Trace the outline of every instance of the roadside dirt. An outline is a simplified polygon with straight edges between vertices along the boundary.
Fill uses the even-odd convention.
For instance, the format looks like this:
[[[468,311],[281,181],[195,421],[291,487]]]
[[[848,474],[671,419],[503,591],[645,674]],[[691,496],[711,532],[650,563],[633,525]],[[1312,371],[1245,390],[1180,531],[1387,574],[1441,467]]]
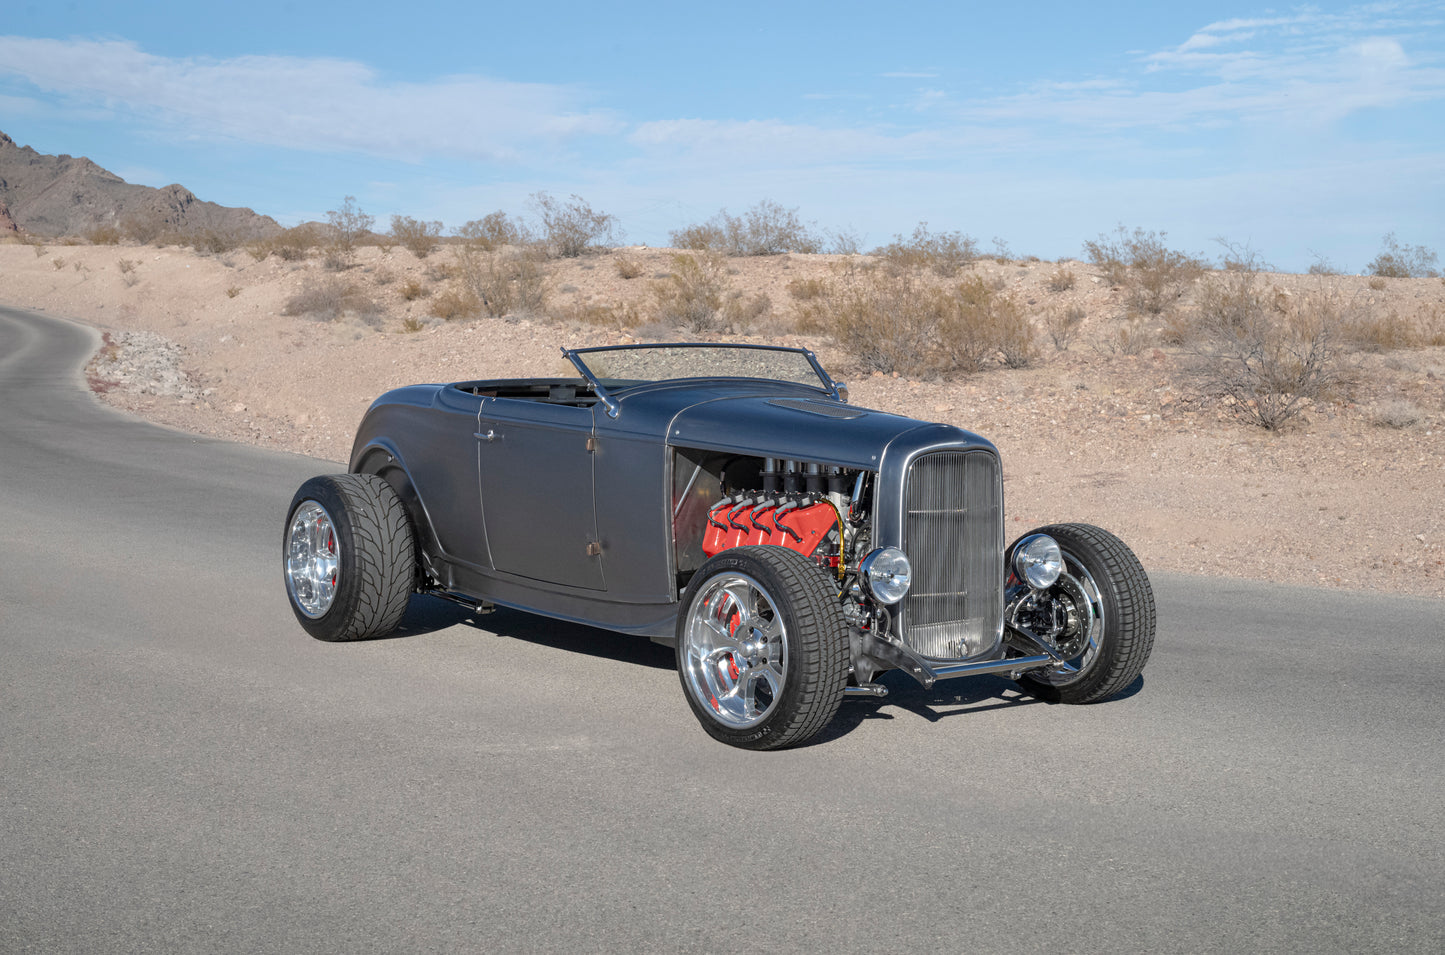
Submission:
[[[733,289],[770,298],[769,331],[733,337],[808,346],[851,388],[853,403],[965,427],[994,440],[1003,455],[1010,530],[1059,521],[1085,521],[1112,529],[1134,548],[1148,569],[1445,598],[1445,347],[1351,355],[1351,385],[1284,433],[1269,433],[1236,420],[1227,406],[1189,387],[1188,354],[1156,346],[1128,356],[1112,346],[1124,295],[1081,262],[983,262],[973,267],[988,283],[1015,293],[1034,315],[1075,305],[1087,316],[1067,351],[1056,350],[1045,335],[1040,362],[1021,370],[995,370],[943,382],[862,373],[831,341],[792,332],[790,282],[828,276],[840,257],[795,255],[729,261]],[[183,430],[326,458],[344,469],[356,423],[378,393],[405,383],[568,373],[558,347],[616,343],[641,335],[575,321],[513,318],[446,323],[428,316],[429,299],[443,288],[450,258],[443,250],[421,261],[403,249],[363,248],[344,276],[373,299],[378,309],[369,319],[350,314],[328,322],[283,314],[290,299],[329,276],[319,261],[255,260],[244,251],[210,257],[179,248],[0,245],[0,302],[88,322],[110,336],[87,372],[94,391],[116,407]],[[553,312],[582,316],[590,306],[649,300],[649,284],[670,267],[666,250],[627,249],[642,271],[624,280],[608,254],[549,264]],[[1438,279],[1392,279],[1380,289],[1355,276],[1331,276],[1326,280],[1377,307],[1411,314],[1445,308],[1445,284]],[[1270,276],[1282,289],[1303,289],[1318,277]],[[1074,273],[1074,287],[1053,291],[1062,270]]]

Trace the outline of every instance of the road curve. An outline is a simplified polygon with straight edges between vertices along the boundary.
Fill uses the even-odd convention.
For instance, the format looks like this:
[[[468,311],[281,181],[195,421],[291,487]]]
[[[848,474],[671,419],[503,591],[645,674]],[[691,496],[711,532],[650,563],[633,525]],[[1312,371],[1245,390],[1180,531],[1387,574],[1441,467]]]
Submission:
[[[346,646],[312,642],[294,622],[282,594],[278,550],[283,509],[300,480],[336,465],[173,432],[109,411],[85,391],[78,373],[97,336],[80,325],[0,308],[0,951],[876,951],[1441,951],[1445,944],[1442,771],[1445,603],[1184,577],[1156,578],[1161,630],[1143,682],[1126,698],[1089,708],[1040,705],[993,677],[922,691],[897,678],[888,701],[850,703],[816,746],[757,755],[711,743],[687,712],[668,651],[641,641],[503,612],[472,620],[444,604],[415,597],[402,637]]]

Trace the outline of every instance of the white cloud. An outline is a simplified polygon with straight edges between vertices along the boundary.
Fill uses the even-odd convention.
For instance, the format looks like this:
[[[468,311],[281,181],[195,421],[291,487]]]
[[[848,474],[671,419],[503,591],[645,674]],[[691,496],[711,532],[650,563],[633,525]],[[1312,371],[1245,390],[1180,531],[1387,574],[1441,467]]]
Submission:
[[[624,124],[607,110],[587,109],[584,91],[562,86],[510,82],[472,75],[446,77],[423,83],[386,82],[364,65],[346,60],[247,55],[230,59],[170,58],[147,54],[131,42],[111,40],[58,40],[0,36],[0,76],[8,74],[74,102],[128,112],[202,136],[309,150],[351,150],[412,161],[436,154],[485,159],[516,159],[532,148],[577,136],[616,134]]]
[[[1353,49],[1366,63],[1371,70],[1387,70],[1403,68],[1410,66],[1410,61],[1401,44],[1396,40],[1389,38],[1371,38],[1360,43]]]

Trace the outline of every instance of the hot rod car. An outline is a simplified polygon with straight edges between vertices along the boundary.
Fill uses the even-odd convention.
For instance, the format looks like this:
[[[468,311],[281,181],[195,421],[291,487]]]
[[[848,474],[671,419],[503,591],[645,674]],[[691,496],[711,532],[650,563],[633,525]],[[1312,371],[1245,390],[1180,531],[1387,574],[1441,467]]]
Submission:
[[[378,397],[360,424],[347,474],[312,478],[294,494],[284,525],[284,582],[295,617],[312,637],[334,641],[376,637],[397,628],[413,592],[425,593],[480,609],[501,605],[672,643],[685,698],[708,734],[734,746],[767,750],[803,743],[827,725],[847,696],[886,696],[878,675],[896,668],[924,684],[975,674],[1002,674],[1052,702],[1089,703],[1115,696],[1138,677],[1151,651],[1156,623],[1151,584],[1135,555],[1114,535],[1087,524],[1039,527],[1005,547],[1001,461],[993,444],[966,430],[854,406],[809,350],[715,344],[671,344],[563,349],[576,375],[409,386]]]

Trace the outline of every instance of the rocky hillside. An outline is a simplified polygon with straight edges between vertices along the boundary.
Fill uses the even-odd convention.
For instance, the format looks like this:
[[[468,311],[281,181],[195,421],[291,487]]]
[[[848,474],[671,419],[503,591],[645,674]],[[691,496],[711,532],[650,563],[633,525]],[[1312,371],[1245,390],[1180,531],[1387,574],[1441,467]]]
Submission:
[[[84,157],[45,155],[28,146],[20,147],[7,135],[0,131],[0,232],[10,226],[34,235],[51,237],[87,235],[101,228],[111,228],[144,241],[164,232],[190,235],[214,232],[246,239],[263,237],[281,231],[275,220],[246,208],[227,207],[201,200],[181,185],[173,184],[160,189],[131,184]]]

